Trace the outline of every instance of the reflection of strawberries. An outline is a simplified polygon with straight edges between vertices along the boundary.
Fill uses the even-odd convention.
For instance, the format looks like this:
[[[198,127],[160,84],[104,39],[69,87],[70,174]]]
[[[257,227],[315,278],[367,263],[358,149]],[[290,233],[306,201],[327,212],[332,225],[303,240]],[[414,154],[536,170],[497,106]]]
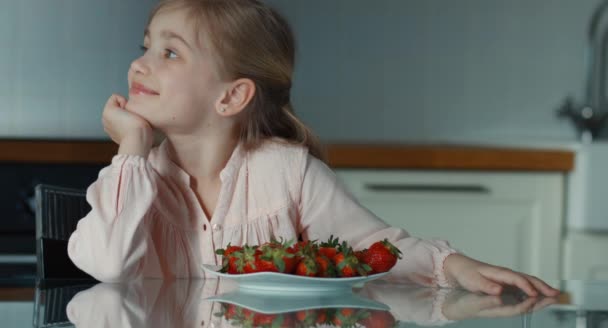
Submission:
[[[397,260],[401,258],[401,251],[398,249],[386,239],[382,240],[384,241],[379,241],[371,245],[369,249],[365,253],[363,257],[363,261],[372,268],[371,273],[379,273],[388,271],[396,264]]]
[[[277,314],[254,313],[253,316],[253,322],[254,326],[259,327],[272,327],[273,323],[277,318]]]
[[[369,316],[368,310],[363,309],[357,310],[350,308],[342,308],[335,312],[332,321],[333,324],[338,327],[355,327],[358,322]],[[384,327],[382,326],[373,326],[376,327]]]
[[[317,321],[318,314],[321,310],[304,310],[300,311],[295,312],[295,319],[298,324],[297,326],[300,327],[313,327],[316,325]]]
[[[375,310],[370,310],[368,315],[364,318],[359,320],[359,324],[365,327],[369,328],[384,327],[389,328],[397,326],[397,322],[391,312],[387,311]]]

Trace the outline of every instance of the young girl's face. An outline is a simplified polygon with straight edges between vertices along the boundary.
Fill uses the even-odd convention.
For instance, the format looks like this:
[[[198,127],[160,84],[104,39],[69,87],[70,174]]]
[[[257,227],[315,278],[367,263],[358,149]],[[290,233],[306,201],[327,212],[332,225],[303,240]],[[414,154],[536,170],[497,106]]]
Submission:
[[[220,98],[222,84],[218,74],[217,66],[213,60],[208,46],[203,38],[199,38],[191,22],[182,9],[160,11],[152,20],[146,30],[143,43],[144,53],[132,63],[128,73],[129,91],[129,98],[126,109],[143,117],[154,127],[166,133],[192,133],[203,126],[214,114]]]

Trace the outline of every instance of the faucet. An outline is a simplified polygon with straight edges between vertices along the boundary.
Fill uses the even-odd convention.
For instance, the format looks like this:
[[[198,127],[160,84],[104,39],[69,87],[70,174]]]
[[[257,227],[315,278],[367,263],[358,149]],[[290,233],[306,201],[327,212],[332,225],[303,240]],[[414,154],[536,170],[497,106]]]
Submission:
[[[598,137],[608,118],[607,101],[605,92],[607,83],[606,79],[607,69],[606,65],[608,45],[608,15],[604,15],[608,10],[608,0],[602,0],[593,13],[587,30],[588,44],[586,51],[586,64],[587,68],[585,86],[585,101],[581,104],[577,104],[572,97],[567,97],[557,112],[558,117],[565,117],[571,120],[583,140],[590,141]]]

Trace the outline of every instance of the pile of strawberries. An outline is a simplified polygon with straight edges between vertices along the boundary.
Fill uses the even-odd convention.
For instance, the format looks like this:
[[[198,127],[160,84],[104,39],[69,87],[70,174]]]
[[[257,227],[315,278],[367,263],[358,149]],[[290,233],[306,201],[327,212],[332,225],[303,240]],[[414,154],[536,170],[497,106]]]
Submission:
[[[389,271],[401,257],[401,252],[386,239],[374,243],[367,249],[355,251],[345,242],[340,243],[338,239],[331,236],[326,242],[308,241],[301,241],[294,244],[290,241],[276,240],[257,246],[233,246],[229,244],[226,248],[216,250],[216,254],[223,256],[221,272],[232,274],[243,274],[259,272],[276,272],[314,277],[345,277],[364,276]]]
[[[296,327],[309,328],[322,326],[337,327],[361,327],[376,328],[395,327],[397,322],[391,312],[378,310],[366,309],[342,308],[324,308],[277,314],[269,314],[261,313],[231,304],[221,302],[222,310],[214,315],[223,317],[236,327]]]

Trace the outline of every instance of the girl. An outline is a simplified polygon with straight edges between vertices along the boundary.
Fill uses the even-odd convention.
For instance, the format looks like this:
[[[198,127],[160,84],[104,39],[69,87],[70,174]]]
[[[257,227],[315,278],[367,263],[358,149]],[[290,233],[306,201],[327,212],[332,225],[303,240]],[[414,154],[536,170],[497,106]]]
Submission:
[[[327,240],[331,232],[357,249],[368,247],[372,242],[387,238],[406,255],[393,269],[393,277],[410,279],[426,285],[461,287],[490,294],[500,294],[504,284],[517,286],[530,295],[557,295],[557,291],[535,277],[479,262],[458,253],[444,241],[416,239],[400,229],[389,226],[357,203],[338,182],[331,170],[324,164],[319,145],[309,130],[294,115],[289,98],[294,64],[294,39],[288,23],[272,9],[256,0],[165,0],[154,9],[144,34],[143,55],[133,62],[128,73],[129,99],[114,94],[103,108],[104,129],[119,146],[118,153],[86,192],[92,210],[78,225],[69,242],[68,254],[77,267],[104,282],[122,281],[139,277],[175,278],[205,277],[201,264],[221,264],[215,249],[233,245],[265,243],[273,237],[286,239]],[[159,130],[166,137],[159,147],[153,147],[153,130]]]

